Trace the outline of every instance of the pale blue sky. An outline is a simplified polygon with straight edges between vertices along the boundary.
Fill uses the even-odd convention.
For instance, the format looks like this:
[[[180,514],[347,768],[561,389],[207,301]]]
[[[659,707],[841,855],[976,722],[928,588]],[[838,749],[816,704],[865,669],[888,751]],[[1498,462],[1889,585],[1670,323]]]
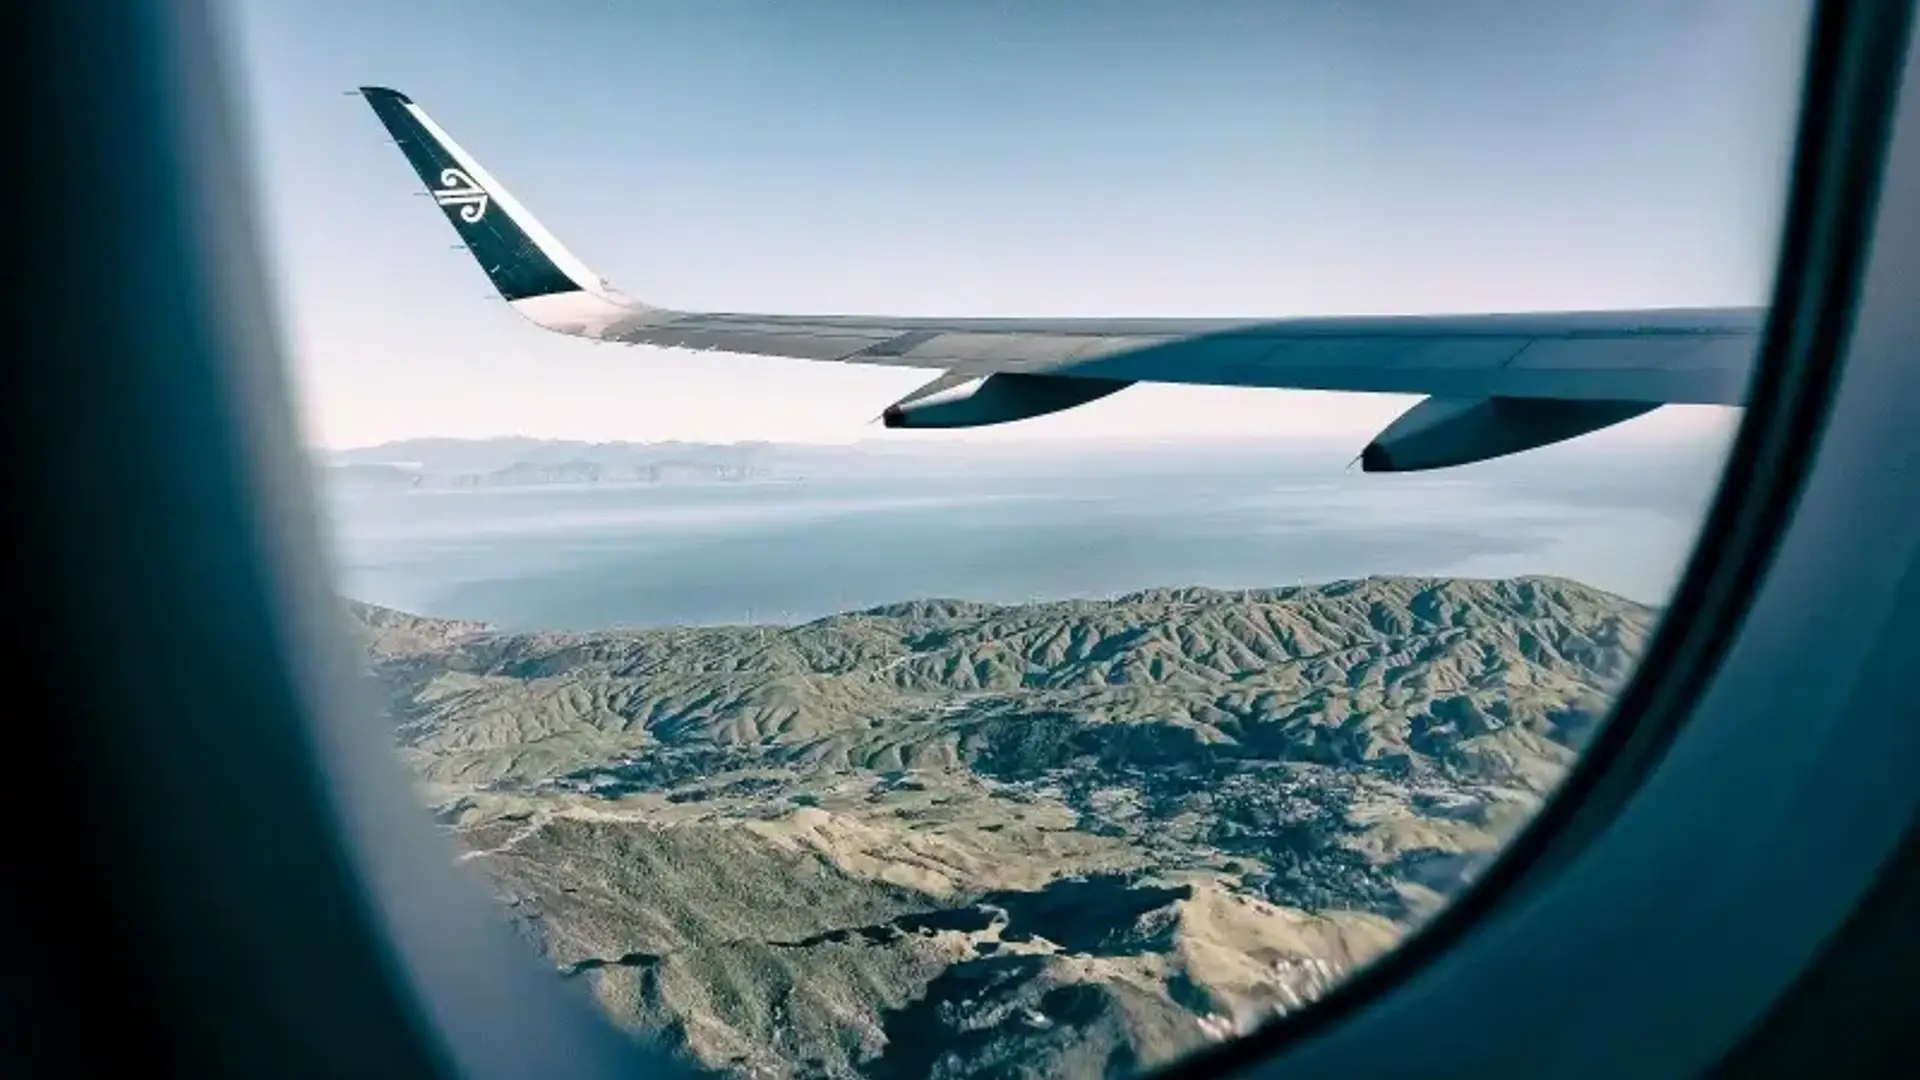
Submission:
[[[335,447],[419,434],[836,442],[883,436],[866,421],[926,375],[885,369],[591,346],[531,328],[496,300],[362,102],[342,92],[372,82],[408,92],[593,268],[632,295],[666,305],[744,310],[937,314],[1289,315],[1763,303],[1767,292],[1797,95],[1806,0],[1611,0],[1575,3],[1042,0],[973,3],[783,0],[231,0],[265,213],[310,441]],[[1364,439],[1408,398],[1139,386],[1083,409],[975,435],[987,439],[1347,432]],[[1628,427],[1644,434],[1725,424],[1716,410],[1668,410]]]

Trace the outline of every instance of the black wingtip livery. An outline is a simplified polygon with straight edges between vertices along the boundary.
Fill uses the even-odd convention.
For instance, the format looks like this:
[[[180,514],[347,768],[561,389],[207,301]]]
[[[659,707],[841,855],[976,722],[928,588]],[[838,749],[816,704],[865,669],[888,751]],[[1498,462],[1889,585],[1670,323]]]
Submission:
[[[484,169],[416,108],[406,95],[385,87],[361,87],[362,94],[501,295],[509,301],[580,291],[584,286],[562,269],[516,219],[514,202]]]

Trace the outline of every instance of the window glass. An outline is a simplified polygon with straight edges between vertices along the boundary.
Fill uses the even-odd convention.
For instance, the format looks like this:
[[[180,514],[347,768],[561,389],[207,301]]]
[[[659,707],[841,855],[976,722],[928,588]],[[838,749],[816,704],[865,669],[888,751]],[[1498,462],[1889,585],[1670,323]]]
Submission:
[[[1113,1076],[1167,1062],[1306,1005],[1455,897],[1556,789],[1646,649],[1714,489],[1752,347],[1721,340],[1768,299],[1809,12],[1802,2],[1021,4],[251,2],[235,5],[261,191],[342,595],[401,758],[461,860],[565,982],[584,984],[612,1020],[732,1077]],[[1281,362],[1195,324],[1142,330],[1136,320],[1649,311],[1700,332],[1628,348],[1609,330],[1339,335],[1266,387],[1220,386]],[[1065,367],[1140,383],[1026,420],[926,431],[874,420],[942,370],[911,365],[936,350],[1029,376]],[[1001,416],[1089,383],[1059,378],[926,397]],[[674,331],[656,308],[879,318],[786,326],[745,316]],[[954,318],[1096,319],[1010,339]]]

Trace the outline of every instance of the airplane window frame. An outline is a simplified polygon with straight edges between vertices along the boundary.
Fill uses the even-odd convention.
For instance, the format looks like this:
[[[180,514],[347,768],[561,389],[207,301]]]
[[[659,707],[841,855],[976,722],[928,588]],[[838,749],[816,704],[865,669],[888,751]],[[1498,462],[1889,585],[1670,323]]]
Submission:
[[[26,78],[25,180],[41,242],[14,245],[39,316],[9,372],[7,443],[18,466],[15,530],[28,559],[12,572],[12,616],[35,635],[3,661],[17,744],[44,764],[0,801],[23,814],[51,791],[75,803],[65,845],[44,863],[98,905],[93,926],[32,890],[0,890],[8,924],[74,928],[75,950],[55,956],[28,941],[8,964],[0,1020],[49,1056],[83,1061],[101,1042],[21,975],[119,954],[128,969],[121,1027],[183,1072],[299,1075],[613,1076],[687,1071],[628,1043],[515,940],[416,805],[375,724],[340,626],[289,393],[280,353],[213,6],[142,0],[108,21],[62,4],[24,15],[13,42]],[[1920,414],[1920,377],[1899,350],[1920,335],[1920,57],[1906,0],[1818,6],[1777,292],[1753,396],[1708,522],[1668,619],[1595,749],[1538,823],[1431,926],[1297,1018],[1173,1067],[1183,1075],[1259,1068],[1274,1075],[1689,1075],[1724,1055],[1792,982],[1907,833],[1919,798],[1904,763],[1920,759],[1920,732],[1886,703],[1915,649],[1898,628],[1920,616],[1920,509],[1907,494],[1913,440],[1898,418]],[[1775,828],[1732,831],[1713,816],[1716,792],[1736,792]],[[1645,970],[1681,942],[1692,966],[1739,973],[1708,984],[1682,970]],[[121,485],[102,500],[98,470],[111,464]],[[1481,1027],[1499,1002],[1500,1038]]]

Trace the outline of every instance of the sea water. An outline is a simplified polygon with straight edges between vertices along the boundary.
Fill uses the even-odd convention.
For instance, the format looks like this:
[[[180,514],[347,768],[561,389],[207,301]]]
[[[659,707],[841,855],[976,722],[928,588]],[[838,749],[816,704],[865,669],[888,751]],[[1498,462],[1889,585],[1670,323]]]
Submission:
[[[543,485],[465,490],[322,490],[339,586],[348,596],[424,614],[485,620],[509,629],[795,622],[906,599],[945,597],[1008,603],[1067,597],[1109,597],[1156,586],[1268,587],[1383,574],[1490,577],[1529,574],[1561,575],[1653,605],[1662,603],[1680,574],[1711,497],[1724,442],[1592,451],[1572,444],[1475,466],[1416,475],[1366,475],[1324,446],[1132,447],[938,455],[915,461],[854,462],[821,474],[709,483]]]

